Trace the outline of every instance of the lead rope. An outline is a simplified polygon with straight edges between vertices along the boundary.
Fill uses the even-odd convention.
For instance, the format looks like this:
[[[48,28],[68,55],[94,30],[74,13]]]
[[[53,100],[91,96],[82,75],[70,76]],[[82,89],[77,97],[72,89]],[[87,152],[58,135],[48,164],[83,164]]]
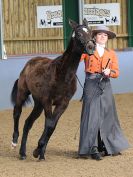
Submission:
[[[84,88],[77,75],[76,74],[77,81],[78,80],[79,84],[83,90]],[[79,130],[80,126],[79,125],[75,133],[74,140],[76,140],[77,134]],[[80,100],[80,102],[81,102],[83,98],[83,93],[82,96]]]
[[[80,81],[77,75],[76,76],[76,77],[79,83],[83,90],[83,86]]]
[[[79,84],[83,90],[84,88],[77,75],[76,74],[77,81],[78,80]],[[80,99],[80,103],[83,99],[83,93]]]

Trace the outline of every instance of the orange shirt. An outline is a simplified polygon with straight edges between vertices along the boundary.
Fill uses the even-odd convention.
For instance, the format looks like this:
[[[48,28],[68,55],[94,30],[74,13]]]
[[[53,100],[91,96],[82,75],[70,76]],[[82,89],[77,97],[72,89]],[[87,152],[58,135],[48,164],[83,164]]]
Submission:
[[[85,60],[85,71],[90,73],[94,73],[99,72],[97,73],[102,73],[102,70],[105,69],[107,62],[108,64],[107,69],[108,68],[111,69],[110,77],[115,78],[119,76],[119,71],[118,60],[116,55],[114,51],[109,49],[105,49],[104,52],[103,56],[101,58],[98,54],[97,50],[95,51],[93,55],[89,56],[88,54],[82,54],[81,59],[81,61]],[[110,59],[109,64],[108,62],[109,58]]]

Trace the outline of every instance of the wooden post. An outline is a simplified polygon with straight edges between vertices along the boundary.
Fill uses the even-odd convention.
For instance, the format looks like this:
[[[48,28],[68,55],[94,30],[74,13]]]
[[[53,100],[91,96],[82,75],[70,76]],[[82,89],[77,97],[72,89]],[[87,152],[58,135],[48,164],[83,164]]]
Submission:
[[[0,0],[0,59],[3,59],[4,58],[3,45],[3,24],[2,21],[3,23],[2,14],[2,8],[3,10],[2,5],[2,0]]]

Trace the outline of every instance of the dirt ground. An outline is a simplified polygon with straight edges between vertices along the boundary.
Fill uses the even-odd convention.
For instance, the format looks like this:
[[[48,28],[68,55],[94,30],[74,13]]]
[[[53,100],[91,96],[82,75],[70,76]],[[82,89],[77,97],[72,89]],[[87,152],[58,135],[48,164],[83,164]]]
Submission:
[[[31,108],[23,108],[23,112],[21,116],[20,123],[20,132],[19,143],[16,149],[14,150],[11,149],[11,141],[13,125],[12,116],[12,110],[8,110],[0,111],[0,123],[1,127],[0,136],[0,177],[133,177],[133,146],[132,148],[133,140],[133,93],[129,94],[123,94],[115,95],[116,104],[120,122],[124,132],[129,141],[131,148],[123,152],[122,151],[122,155],[111,157],[110,156],[106,157],[101,161],[97,161],[90,159],[77,159],[77,155],[79,136],[79,129],[78,131],[80,121],[81,103],[78,101],[71,101],[71,102],[68,108],[61,118],[54,133],[49,142],[46,153],[46,160],[42,162],[38,162],[37,159],[33,159],[32,153],[35,148],[40,137],[44,126],[44,120],[43,113],[40,117],[35,123],[29,134],[27,145],[27,159],[23,161],[19,160],[19,150],[22,133],[22,130],[25,119],[31,111]],[[76,140],[74,138],[77,131]]]

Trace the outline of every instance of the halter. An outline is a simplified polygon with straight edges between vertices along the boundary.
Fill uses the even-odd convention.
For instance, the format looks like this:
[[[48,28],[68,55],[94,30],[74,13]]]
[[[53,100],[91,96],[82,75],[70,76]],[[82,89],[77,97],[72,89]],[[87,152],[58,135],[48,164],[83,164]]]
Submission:
[[[82,38],[80,38],[79,33],[78,35],[78,30],[81,29],[87,33],[87,32],[90,33],[86,26],[82,25],[78,27],[77,30],[77,35],[75,34],[75,30],[72,35],[73,39],[75,36],[81,43],[85,49],[84,52],[90,54],[88,55],[92,55],[94,53],[95,47],[96,44],[94,39],[91,39],[86,41]],[[90,46],[89,50],[85,50],[87,49],[87,44],[88,46],[90,42]],[[91,48],[91,44],[95,46],[93,46]],[[82,34],[81,32],[80,34]],[[79,36],[79,38],[77,37]],[[91,34],[90,35],[91,37]]]

